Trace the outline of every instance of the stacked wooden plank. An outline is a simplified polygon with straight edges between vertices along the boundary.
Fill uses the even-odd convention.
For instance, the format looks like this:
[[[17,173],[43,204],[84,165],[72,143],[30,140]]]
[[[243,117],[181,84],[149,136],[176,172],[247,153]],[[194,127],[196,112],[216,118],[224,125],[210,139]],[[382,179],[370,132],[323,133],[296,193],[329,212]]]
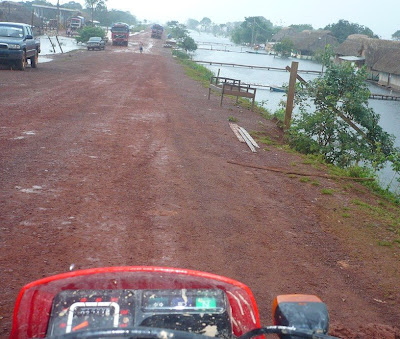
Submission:
[[[240,142],[245,143],[246,143],[252,152],[255,153],[257,152],[256,148],[260,148],[258,144],[256,142],[244,128],[239,126],[239,125],[233,123],[229,123],[230,127]]]

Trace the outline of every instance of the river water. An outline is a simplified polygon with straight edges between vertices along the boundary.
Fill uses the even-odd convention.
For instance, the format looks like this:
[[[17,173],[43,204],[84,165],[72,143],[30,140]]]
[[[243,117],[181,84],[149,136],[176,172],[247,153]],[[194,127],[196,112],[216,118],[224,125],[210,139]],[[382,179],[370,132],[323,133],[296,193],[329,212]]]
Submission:
[[[312,70],[321,71],[322,67],[319,63],[310,60],[290,59],[284,59],[265,54],[261,52],[257,54],[247,53],[250,49],[242,46],[234,45],[228,38],[218,37],[208,34],[200,33],[191,31],[191,35],[197,43],[199,48],[193,55],[193,60],[210,61],[259,66],[267,66],[279,68],[284,68],[291,65],[292,60],[299,62],[299,70]],[[271,71],[228,66],[217,66],[202,64],[216,74],[220,71],[220,76],[225,77],[239,79],[246,83],[270,86],[281,86],[289,82],[289,73],[281,71]],[[369,100],[369,105],[377,113],[381,115],[380,124],[384,130],[391,134],[395,135],[396,139],[395,144],[400,148],[400,101]],[[272,112],[277,109],[281,100],[286,100],[284,93],[276,92],[271,92],[269,89],[257,88],[256,101],[262,104]],[[384,188],[392,181],[394,174],[389,165],[378,173],[379,179]],[[376,86],[372,84],[369,86],[372,93],[383,94],[391,94],[390,90]],[[307,81],[314,79],[316,75],[308,74],[299,72],[299,75]],[[397,182],[394,180],[390,189],[400,194],[400,189]],[[295,107],[294,114],[298,112]]]

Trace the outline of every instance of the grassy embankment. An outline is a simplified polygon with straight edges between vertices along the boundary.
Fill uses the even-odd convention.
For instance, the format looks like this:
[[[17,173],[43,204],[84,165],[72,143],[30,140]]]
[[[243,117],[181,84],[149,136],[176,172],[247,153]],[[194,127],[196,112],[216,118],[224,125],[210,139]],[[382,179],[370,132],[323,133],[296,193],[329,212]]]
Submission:
[[[348,221],[360,213],[364,215],[368,219],[373,220],[387,230],[393,236],[388,238],[387,234],[382,234],[378,237],[377,244],[380,246],[400,248],[400,197],[381,187],[372,172],[357,166],[351,168],[343,169],[325,162],[322,156],[301,154],[290,148],[290,146],[279,141],[274,140],[264,132],[252,132],[252,134],[260,144],[265,145],[264,150],[269,151],[268,147],[275,147],[291,153],[295,153],[301,157],[301,164],[310,166],[318,169],[333,176],[342,177],[369,178],[374,180],[360,182],[370,193],[368,199],[363,200],[359,198],[355,198],[351,200],[351,206],[344,206],[338,210],[338,216],[344,218]],[[214,74],[205,67],[192,62],[185,53],[177,51],[172,51],[184,68],[186,75],[195,80],[201,82],[204,87],[208,87],[210,79]],[[320,190],[320,193],[325,196],[330,196],[345,192],[349,193],[352,191],[356,193],[360,186],[349,181],[341,181],[341,193],[330,188],[320,187],[320,183],[317,179],[313,179],[309,177],[292,175],[288,174],[291,178],[297,179],[304,184],[311,185]],[[254,111],[269,120],[275,119],[279,126],[283,117],[281,112],[273,114],[263,107],[256,105]],[[239,103],[243,108],[250,109],[251,105],[250,100],[244,99],[239,99]],[[230,116],[229,121],[237,121],[236,117]],[[292,166],[296,166],[295,162]],[[366,192],[362,192],[364,196]]]

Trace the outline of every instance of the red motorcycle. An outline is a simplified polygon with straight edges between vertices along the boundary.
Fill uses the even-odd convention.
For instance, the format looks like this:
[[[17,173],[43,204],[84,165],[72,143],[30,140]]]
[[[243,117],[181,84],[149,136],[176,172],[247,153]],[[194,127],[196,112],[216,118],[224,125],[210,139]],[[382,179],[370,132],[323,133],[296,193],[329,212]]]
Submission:
[[[273,321],[275,326],[261,327],[256,302],[250,289],[242,283],[228,278],[208,273],[184,269],[157,267],[115,267],[91,269],[66,273],[45,278],[31,283],[22,288],[17,299],[13,317],[13,326],[10,339],[31,338],[113,338],[208,339],[212,337],[227,339],[248,339],[269,334],[278,334],[280,338],[335,338],[326,334],[328,330],[329,320],[326,306],[317,296],[303,295],[282,295],[275,298],[273,305]]]

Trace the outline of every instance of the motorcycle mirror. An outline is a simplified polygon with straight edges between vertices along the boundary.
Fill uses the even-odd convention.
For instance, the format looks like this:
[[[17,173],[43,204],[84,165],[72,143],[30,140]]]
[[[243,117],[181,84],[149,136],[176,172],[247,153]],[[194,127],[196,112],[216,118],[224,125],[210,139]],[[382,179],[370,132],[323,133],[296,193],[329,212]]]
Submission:
[[[316,331],[316,332],[326,334],[329,328],[329,317],[326,305],[316,296],[312,295],[295,294],[293,295],[280,295],[275,298],[273,304],[273,319],[274,325],[287,326],[294,327],[298,329],[304,329]],[[280,339],[293,339],[298,338],[288,335],[280,335]]]

